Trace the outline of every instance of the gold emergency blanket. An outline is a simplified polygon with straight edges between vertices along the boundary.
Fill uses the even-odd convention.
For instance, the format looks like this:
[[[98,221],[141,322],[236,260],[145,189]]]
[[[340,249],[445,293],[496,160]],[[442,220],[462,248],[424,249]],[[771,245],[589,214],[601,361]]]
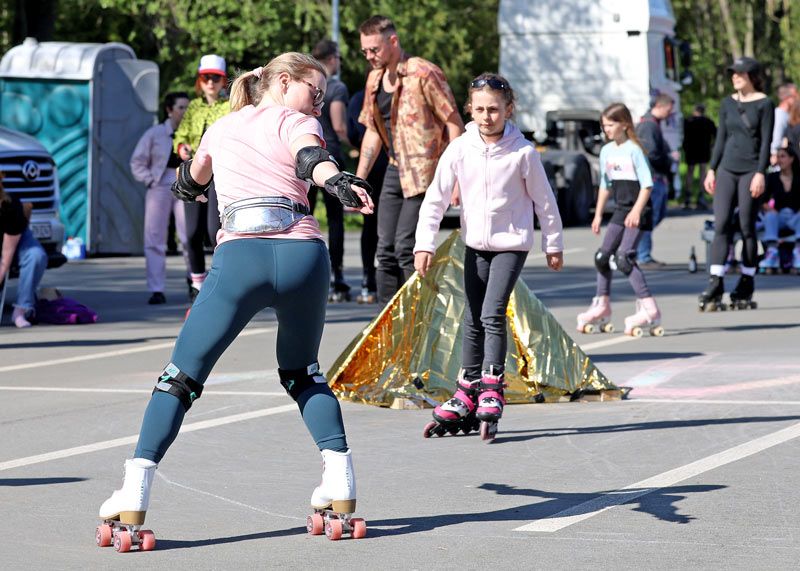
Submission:
[[[328,374],[329,383],[338,398],[380,406],[390,406],[397,397],[432,403],[451,397],[461,362],[462,315],[466,305],[463,287],[464,244],[455,230],[437,250],[430,270],[423,279],[417,273],[406,283],[381,312],[347,347],[332,366]],[[619,398],[619,389],[602,374],[524,283],[519,279],[512,294],[507,312],[508,352],[505,365],[506,397],[508,403],[551,402],[588,392],[596,394],[606,391],[613,398]]]

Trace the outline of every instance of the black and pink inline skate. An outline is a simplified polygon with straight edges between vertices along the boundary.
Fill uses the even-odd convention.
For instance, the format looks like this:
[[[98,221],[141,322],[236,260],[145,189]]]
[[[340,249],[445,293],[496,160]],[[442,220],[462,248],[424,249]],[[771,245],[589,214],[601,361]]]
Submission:
[[[423,433],[424,439],[433,436],[443,436],[447,433],[455,436],[460,432],[467,434],[480,428],[480,422],[476,417],[479,380],[468,381],[460,375],[456,385],[456,391],[450,399],[434,408],[433,415],[434,421],[425,425]]]

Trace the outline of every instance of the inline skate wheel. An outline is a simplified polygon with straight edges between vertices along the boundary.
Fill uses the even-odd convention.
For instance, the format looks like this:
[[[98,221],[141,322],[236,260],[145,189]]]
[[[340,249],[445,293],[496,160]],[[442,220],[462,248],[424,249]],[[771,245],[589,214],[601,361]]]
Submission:
[[[495,437],[497,429],[497,425],[495,422],[481,421],[480,432],[482,440],[491,442]]]
[[[653,328],[652,328],[650,332],[652,336],[660,337],[664,336],[665,331],[663,327],[661,326],[657,326]]]
[[[154,533],[150,530],[144,530],[139,532],[140,544],[140,551],[152,551],[155,547],[156,543],[156,539]]]
[[[338,519],[330,519],[325,525],[325,533],[329,540],[336,541],[342,538],[343,528],[342,521]]]
[[[454,436],[457,435],[460,429],[456,426],[451,427],[447,428],[447,431],[449,434]]]
[[[324,519],[322,515],[318,513],[311,514],[307,518],[307,530],[310,535],[320,535],[324,533],[325,524]]]
[[[435,429],[437,425],[437,423],[435,422],[429,422],[429,423],[425,425],[423,432],[423,437],[426,438],[430,438],[433,434],[434,427]]]
[[[112,527],[109,524],[105,523],[98,526],[96,530],[96,542],[99,547],[106,547],[111,545],[113,537]]]
[[[116,551],[120,553],[126,552],[130,551],[132,544],[131,534],[127,531],[120,531],[114,534],[113,544]]]
[[[352,527],[352,539],[360,539],[366,536],[367,532],[367,528],[366,523],[362,518],[353,518],[349,521]]]

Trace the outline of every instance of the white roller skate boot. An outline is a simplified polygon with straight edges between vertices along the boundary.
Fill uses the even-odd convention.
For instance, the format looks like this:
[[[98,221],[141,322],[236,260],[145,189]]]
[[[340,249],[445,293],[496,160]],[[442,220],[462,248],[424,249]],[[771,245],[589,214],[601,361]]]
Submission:
[[[660,325],[661,319],[661,315],[657,305],[653,297],[636,299],[636,313],[630,316],[625,318],[625,334],[636,337],[643,337],[645,327],[649,330],[650,335],[659,337],[664,335],[664,328]]]
[[[99,517],[105,521],[96,529],[96,539],[98,546],[104,547],[113,544],[116,550],[120,552],[128,551],[134,546],[143,551],[152,550],[155,546],[155,537],[152,531],[140,529],[144,522],[150,499],[152,484],[157,464],[141,457],[125,461],[125,474],[122,488],[113,492],[112,496],[103,503],[99,511]]]
[[[332,540],[337,540],[341,538],[343,532],[349,532],[353,538],[363,538],[366,534],[366,525],[363,519],[351,517],[356,507],[356,484],[351,453],[350,449],[345,453],[329,450],[322,450],[323,468],[322,481],[312,494],[311,505],[315,513],[307,518],[307,531],[313,535],[319,535],[324,531],[327,537]]]
[[[597,296],[593,298],[590,308],[577,316],[577,331],[583,333],[595,333],[600,332],[613,333],[614,327],[610,321],[612,312],[611,311],[610,298],[607,296]]]

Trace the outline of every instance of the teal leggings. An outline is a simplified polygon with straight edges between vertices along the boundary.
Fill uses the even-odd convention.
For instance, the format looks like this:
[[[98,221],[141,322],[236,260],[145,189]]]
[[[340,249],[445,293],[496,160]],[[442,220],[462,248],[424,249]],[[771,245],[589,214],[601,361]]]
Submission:
[[[218,359],[256,313],[268,307],[275,309],[278,321],[277,344],[277,360],[280,369],[300,369],[316,362],[324,324],[330,274],[329,257],[324,243],[317,240],[259,239],[238,239],[221,244],[215,251],[210,272],[177,339],[171,361],[182,372],[200,383],[204,383]],[[159,462],[177,435],[186,412],[178,398],[166,392],[155,392],[145,412],[135,456]],[[296,399],[303,419],[319,448],[345,452],[348,448],[339,403],[326,384],[318,384],[301,393]]]

